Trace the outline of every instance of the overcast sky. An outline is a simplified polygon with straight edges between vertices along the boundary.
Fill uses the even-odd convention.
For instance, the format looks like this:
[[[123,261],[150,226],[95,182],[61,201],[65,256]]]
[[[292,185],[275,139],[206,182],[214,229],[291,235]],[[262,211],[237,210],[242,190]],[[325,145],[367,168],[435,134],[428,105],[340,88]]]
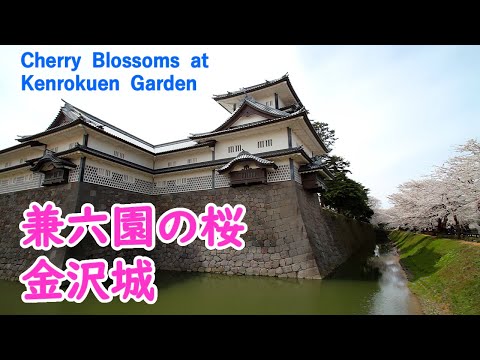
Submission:
[[[385,207],[390,207],[386,196],[395,192],[400,183],[426,175],[454,154],[454,147],[472,138],[480,139],[480,46],[180,46],[0,46],[0,118],[1,124],[0,149],[15,145],[17,135],[33,134],[45,130],[63,105],[62,99],[153,144],[157,144],[185,138],[190,134],[213,130],[228,117],[228,113],[213,100],[212,96],[280,77],[288,72],[293,86],[309,113],[310,119],[327,122],[339,138],[332,153],[342,156],[351,162],[352,177],[370,189],[372,195],[380,199]],[[120,92],[84,91],[21,91],[22,75],[34,75],[33,80],[51,78],[91,78],[120,79]],[[93,51],[119,56],[179,56],[179,68],[148,69],[92,68]],[[129,81],[136,73],[148,78],[167,78],[172,74],[177,78],[194,78],[197,82],[197,92],[133,91]],[[27,51],[44,56],[82,56],[78,69],[72,72],[71,68],[23,68],[20,56]],[[207,68],[190,68],[190,58],[204,54],[208,55]]]

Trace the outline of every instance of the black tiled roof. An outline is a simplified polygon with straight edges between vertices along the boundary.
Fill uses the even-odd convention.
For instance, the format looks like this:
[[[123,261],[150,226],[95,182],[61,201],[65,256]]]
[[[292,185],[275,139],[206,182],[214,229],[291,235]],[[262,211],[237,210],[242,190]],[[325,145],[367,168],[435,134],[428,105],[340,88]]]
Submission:
[[[242,101],[239,106],[231,115],[227,120],[214,130],[214,132],[226,129],[230,125],[232,125],[232,121],[247,105],[263,113],[267,116],[271,116],[275,118],[287,116],[291,114],[282,110],[276,109],[261,103],[255,101],[252,97],[246,96]]]
[[[228,158],[224,159],[214,160],[209,161],[191,164],[183,165],[172,167],[154,170],[154,174],[168,173],[178,171],[189,170],[198,168],[221,165],[225,164],[235,159],[236,158]],[[259,153],[255,154],[256,157],[267,158],[298,153],[302,154],[309,162],[311,158],[306,154],[302,147],[296,147],[294,148],[278,150],[267,152]]]
[[[254,99],[251,97],[247,97],[243,100],[253,107],[263,112],[269,113],[273,115],[280,116],[286,116],[290,114],[288,112],[270,107],[265,104],[258,102]]]
[[[298,169],[298,171],[299,173],[315,171],[319,170],[323,170],[324,166],[323,164],[315,163],[311,163],[303,165]]]
[[[284,74],[281,78],[269,81],[270,80],[267,80],[263,83],[258,84],[242,88],[236,91],[230,92],[225,93],[227,94],[213,95],[213,99],[217,100],[221,100],[227,98],[236,96],[240,94],[257,90],[271,86],[281,82],[287,79],[288,79],[288,74]]]
[[[299,174],[305,173],[318,171],[322,171],[328,176],[332,178],[333,174],[326,168],[324,163],[322,162],[314,162],[300,166],[298,170]]]
[[[17,169],[29,166],[29,164],[27,163],[23,163],[21,164],[5,168],[1,168],[0,170],[0,174],[1,173]]]
[[[278,122],[289,119],[294,118],[298,116],[307,114],[306,110],[302,109],[302,110],[282,117],[271,119],[259,121],[257,122],[240,125],[232,128],[210,132],[195,134],[190,135],[190,139],[202,138],[217,135],[221,135],[221,134],[233,132],[249,128],[252,128]]]
[[[71,168],[75,168],[77,165],[66,159],[59,158],[56,154],[52,152],[47,150],[43,156],[37,160],[35,165],[33,165],[33,161],[28,161],[28,163],[32,164],[31,170],[34,171],[38,171],[44,163],[49,162],[50,162],[57,168],[65,168],[63,167]]]
[[[151,174],[157,174],[168,173],[178,171],[188,170],[213,166],[224,165],[235,158],[229,158],[196,163],[177,166],[154,170],[150,168],[119,158],[101,151],[77,144],[76,146],[71,149],[61,152],[55,153],[56,157],[64,156],[79,151],[107,160],[135,169]],[[307,161],[311,161],[310,157],[305,152],[301,146],[292,148],[259,153],[255,154],[256,157],[267,158],[298,153],[302,155]],[[0,170],[0,172],[6,171],[26,166],[29,164],[22,164],[17,166]],[[34,162],[39,160],[39,158],[29,160],[29,162]]]
[[[27,147],[33,143],[35,143],[32,141],[30,142],[26,142],[15,145],[4,149],[0,150],[0,154],[6,153],[20,148]]]
[[[278,166],[272,161],[260,158],[244,150],[243,150],[233,159],[223,166],[220,168],[216,170],[220,173],[221,173],[227,170],[233,165],[238,162],[244,161],[247,160],[251,160],[257,163],[266,167],[272,167],[276,169],[277,169]]]

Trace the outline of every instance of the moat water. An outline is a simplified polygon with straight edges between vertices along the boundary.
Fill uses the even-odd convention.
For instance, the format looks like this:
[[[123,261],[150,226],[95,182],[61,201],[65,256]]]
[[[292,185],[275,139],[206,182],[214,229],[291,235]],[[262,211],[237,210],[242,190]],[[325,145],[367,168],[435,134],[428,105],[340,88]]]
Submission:
[[[357,253],[328,278],[321,280],[289,279],[254,276],[232,276],[202,273],[157,271],[156,276],[156,284],[158,288],[158,300],[153,304],[137,303],[132,300],[124,304],[116,298],[110,303],[103,304],[91,295],[81,304],[67,302],[39,304],[23,304],[20,295],[27,288],[21,283],[0,280],[0,314],[389,314],[393,315],[410,314],[421,314],[421,309],[418,302],[408,289],[405,274],[398,262],[398,256],[393,248],[383,246],[375,249],[365,249]]]

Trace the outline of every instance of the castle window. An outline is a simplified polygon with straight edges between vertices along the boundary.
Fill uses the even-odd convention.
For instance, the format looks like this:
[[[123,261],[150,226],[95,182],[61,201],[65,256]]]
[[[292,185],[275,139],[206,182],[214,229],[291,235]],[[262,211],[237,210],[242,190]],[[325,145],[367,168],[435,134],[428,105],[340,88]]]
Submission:
[[[168,167],[176,166],[176,161],[169,161],[168,163]]]
[[[197,162],[197,158],[192,158],[187,160],[187,164],[197,163],[195,162]]]
[[[261,148],[268,147],[272,146],[272,139],[270,139],[266,140],[258,141],[257,144],[258,148]]]
[[[122,159],[124,159],[124,155],[125,157],[124,153],[120,152],[116,150],[114,152],[114,156],[118,157]]]
[[[100,168],[97,169],[97,173],[99,176],[106,177],[111,177],[111,171],[106,169]]]
[[[0,185],[3,186],[7,186],[9,183],[9,179],[3,179],[2,181],[1,179]]]
[[[182,185],[186,185],[187,183],[187,178],[179,178],[181,179],[176,179],[176,185],[178,186]]]
[[[77,143],[75,142],[69,144],[69,149],[71,149],[75,147]]]
[[[134,183],[134,180],[133,176],[124,174],[123,173],[122,178],[123,182],[132,183]]]
[[[23,159],[22,157],[19,161],[20,164],[24,163],[25,161],[24,157]]]
[[[240,145],[235,145],[233,146],[229,146],[228,149],[228,153],[231,153],[238,152],[242,151],[242,146]]]
[[[273,101],[271,99],[270,101],[266,101],[266,105],[271,107],[273,105]]]
[[[167,183],[166,180],[161,180],[163,181],[159,181],[155,184],[157,184],[157,187],[162,188],[163,188],[167,187]]]
[[[55,147],[48,150],[50,150],[50,151],[54,152],[58,152],[58,146]]]
[[[15,181],[16,183],[20,183],[24,182],[25,178],[25,176],[20,176],[16,177]]]
[[[11,166],[11,162],[6,162],[4,166],[6,168]]]

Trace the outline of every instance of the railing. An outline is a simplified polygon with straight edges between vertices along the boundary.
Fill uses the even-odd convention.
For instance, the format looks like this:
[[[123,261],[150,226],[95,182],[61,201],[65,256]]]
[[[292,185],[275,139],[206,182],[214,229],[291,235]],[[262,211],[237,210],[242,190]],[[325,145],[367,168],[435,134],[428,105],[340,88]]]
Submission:
[[[42,185],[45,186],[59,184],[68,182],[68,170],[64,169],[56,169],[45,172],[44,181],[43,179]]]
[[[230,172],[230,181],[232,186],[239,185],[246,185],[256,183],[267,183],[267,178],[265,169],[259,168],[257,169],[246,169],[238,171],[234,171]]]

